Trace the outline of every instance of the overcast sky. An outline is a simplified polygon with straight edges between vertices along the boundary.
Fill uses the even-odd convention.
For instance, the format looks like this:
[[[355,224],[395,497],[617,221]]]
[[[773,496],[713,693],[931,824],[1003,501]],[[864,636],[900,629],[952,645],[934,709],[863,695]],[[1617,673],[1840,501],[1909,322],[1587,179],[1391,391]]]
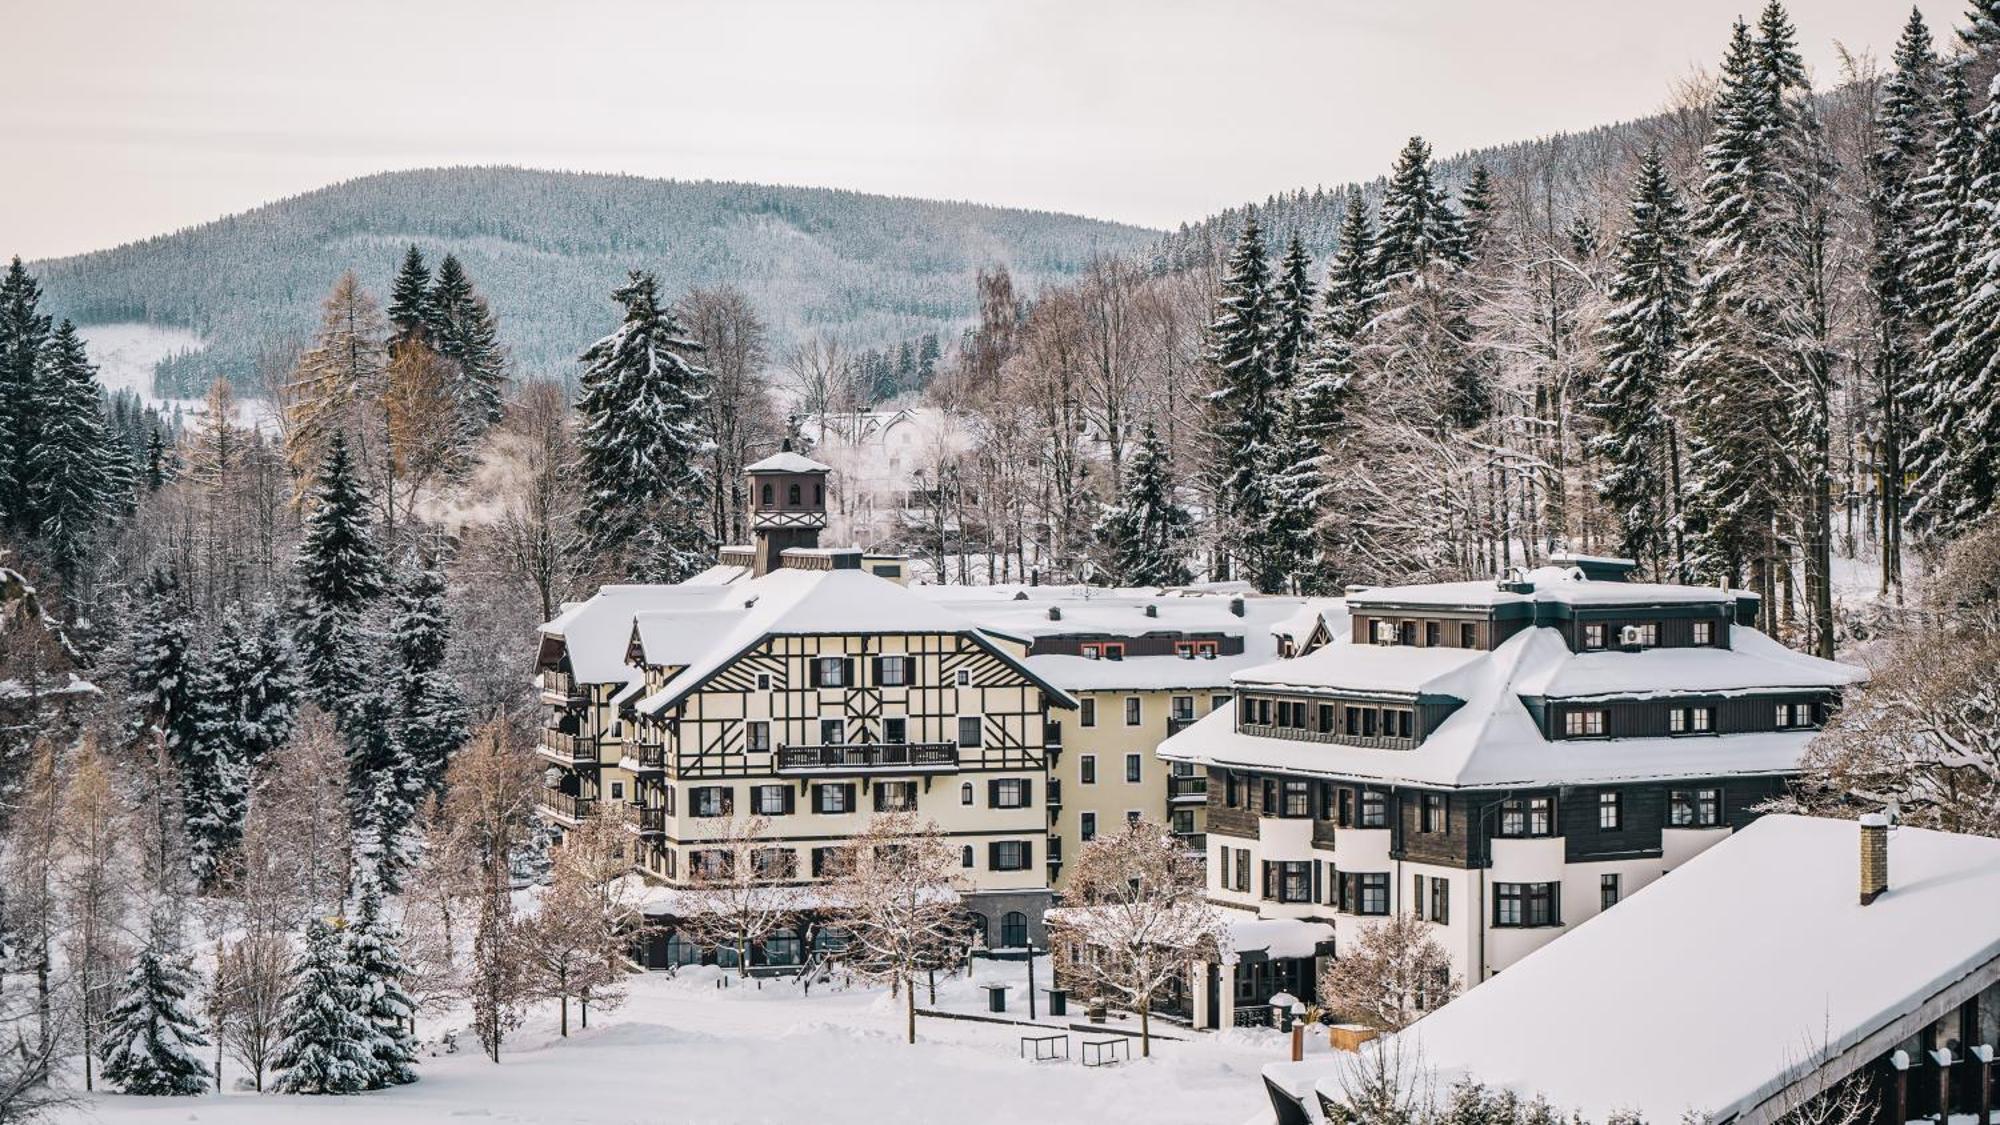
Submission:
[[[1673,81],[1719,58],[1732,18],[1757,0],[768,0],[57,0],[0,0],[6,96],[0,110],[0,253],[39,257],[99,248],[206,220],[344,178],[389,169],[478,162],[826,186],[1046,208],[1163,227],[1289,187],[1373,177],[1410,133],[1423,133],[1441,153],[1633,117],[1660,107]],[[1819,85],[1839,80],[1838,44],[1886,58],[1909,8],[1899,0],[1797,0],[1791,9]],[[1956,21],[1963,3],[1919,0],[1935,29]]]

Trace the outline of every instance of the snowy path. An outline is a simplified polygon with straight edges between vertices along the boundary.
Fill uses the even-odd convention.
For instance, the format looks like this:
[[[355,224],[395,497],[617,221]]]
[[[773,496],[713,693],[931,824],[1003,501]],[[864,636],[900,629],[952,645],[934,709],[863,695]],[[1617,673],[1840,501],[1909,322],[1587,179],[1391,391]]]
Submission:
[[[260,1097],[243,1093],[183,1100],[101,1096],[61,1120],[108,1123],[186,1122],[404,1125],[455,1118],[558,1123],[686,1123],[690,1125],[904,1125],[1147,1121],[1148,1125],[1243,1122],[1264,1103],[1257,1069],[1280,1056],[1280,1041],[1269,1033],[1238,1033],[1156,1044],[1154,1059],[1097,1070],[1070,1063],[1027,1064],[1016,1057],[1020,1028],[931,1018],[919,1019],[917,1046],[902,1043],[902,1008],[879,990],[821,991],[803,999],[789,982],[717,990],[711,970],[675,978],[643,976],[619,1011],[594,1016],[591,1029],[563,1042],[554,1035],[552,1012],[538,1010],[494,1067],[466,1045],[458,1055],[424,1060],[422,1081],[411,1087],[352,1098]],[[940,986],[941,1005],[968,1008],[975,986],[963,980]]]

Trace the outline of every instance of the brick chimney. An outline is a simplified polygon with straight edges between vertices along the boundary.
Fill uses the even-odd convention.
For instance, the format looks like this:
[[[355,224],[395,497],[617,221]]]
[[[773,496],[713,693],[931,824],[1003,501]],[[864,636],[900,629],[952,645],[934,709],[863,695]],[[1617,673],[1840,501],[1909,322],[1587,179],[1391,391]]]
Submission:
[[[1859,902],[1864,906],[1871,903],[1888,888],[1888,850],[1889,820],[1883,814],[1867,814],[1860,819],[1860,865]]]

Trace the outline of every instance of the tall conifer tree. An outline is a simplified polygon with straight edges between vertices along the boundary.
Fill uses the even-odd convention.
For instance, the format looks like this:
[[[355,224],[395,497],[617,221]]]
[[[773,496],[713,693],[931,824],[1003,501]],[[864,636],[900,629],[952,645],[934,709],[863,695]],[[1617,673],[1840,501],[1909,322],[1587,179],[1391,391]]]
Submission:
[[[29,504],[58,575],[71,578],[83,561],[95,533],[121,511],[120,466],[114,463],[114,443],[105,420],[103,393],[74,326],[66,319],[47,343],[37,390],[37,440],[26,456]]]
[[[1117,585],[1164,586],[1184,584],[1192,579],[1186,560],[1192,537],[1192,517],[1176,498],[1168,452],[1154,425],[1148,420],[1126,472],[1124,494],[1105,513],[1095,532],[1108,553],[1110,578]]]
[[[375,540],[370,499],[356,472],[343,432],[334,432],[312,494],[298,557],[300,596],[298,642],[304,678],[317,701],[331,713],[343,715],[363,680],[363,660],[367,635],[365,611],[384,589],[384,563]]]

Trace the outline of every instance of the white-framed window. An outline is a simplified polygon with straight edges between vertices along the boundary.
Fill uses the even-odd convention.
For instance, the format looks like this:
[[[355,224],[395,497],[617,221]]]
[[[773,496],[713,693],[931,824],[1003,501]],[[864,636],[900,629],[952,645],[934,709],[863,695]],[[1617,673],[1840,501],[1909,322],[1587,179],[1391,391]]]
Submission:
[[[1088,728],[1096,726],[1097,713],[1096,700],[1090,697],[1084,697],[1079,700],[1079,723],[1081,727]]]
[[[1583,625],[1583,647],[1587,650],[1604,649],[1606,641],[1606,627],[1604,623],[1598,622],[1590,622]]]
[[[991,781],[991,806],[995,808],[1015,809],[1027,807],[1030,802],[1028,784],[1025,780],[1016,778],[1004,778]]]
[[[1137,696],[1125,698],[1125,726],[1140,726],[1142,721],[1142,710],[1141,701]]]
[[[879,674],[879,686],[906,686],[909,682],[909,657],[898,655],[880,657]]]
[[[854,812],[854,787],[850,784],[822,784],[813,787],[814,809],[817,814],[844,814]]]
[[[1600,791],[1598,804],[1599,812],[1599,831],[1616,831],[1622,829],[1622,794],[1616,791]]]
[[[1096,755],[1086,754],[1079,757],[1079,776],[1081,784],[1091,785],[1096,783]]]
[[[769,690],[771,686],[771,677],[769,673],[758,673],[756,677],[756,688],[761,691]]]
[[[625,796],[625,782],[615,780],[610,782],[609,786],[610,790],[610,796],[612,800],[623,800]]]
[[[955,682],[957,686],[969,686],[971,682],[970,670],[966,669],[960,669],[956,671]]]
[[[1097,828],[1096,813],[1087,811],[1080,813],[1079,824],[1079,835],[1082,842],[1090,842],[1096,838]]]
[[[1565,712],[1564,719],[1564,734],[1570,737],[1598,737],[1606,734],[1608,727],[1608,712],[1600,709],[1572,709]]]
[[[1190,721],[1195,717],[1194,704],[1194,697],[1189,695],[1172,696],[1171,705],[1171,714],[1177,720],[1184,722]]]
[[[1697,621],[1692,623],[1692,644],[1699,646],[1706,646],[1713,644],[1713,623],[1706,621]]]
[[[1127,783],[1137,783],[1141,781],[1142,775],[1142,756],[1138,753],[1128,753],[1125,757],[1125,775]]]
[[[907,742],[907,719],[902,717],[885,717],[884,722],[884,742],[892,744],[902,744]]]
[[[761,815],[784,815],[788,810],[789,787],[784,785],[760,785],[751,787],[751,806],[754,813]]]
[[[1141,819],[1143,814],[1141,810],[1126,810],[1126,815],[1127,826],[1136,825]]]
[[[972,869],[975,865],[975,848],[971,845],[963,845],[961,852],[961,866],[966,869]]]
[[[762,752],[771,750],[770,733],[770,724],[766,721],[749,721],[746,725],[746,749],[755,752]]]
[[[835,656],[817,657],[815,663],[818,670],[818,681],[820,687],[847,687],[847,660],[843,657]]]
[[[961,804],[965,806],[970,806],[974,804],[975,798],[975,790],[973,784],[968,781],[961,784]]]

